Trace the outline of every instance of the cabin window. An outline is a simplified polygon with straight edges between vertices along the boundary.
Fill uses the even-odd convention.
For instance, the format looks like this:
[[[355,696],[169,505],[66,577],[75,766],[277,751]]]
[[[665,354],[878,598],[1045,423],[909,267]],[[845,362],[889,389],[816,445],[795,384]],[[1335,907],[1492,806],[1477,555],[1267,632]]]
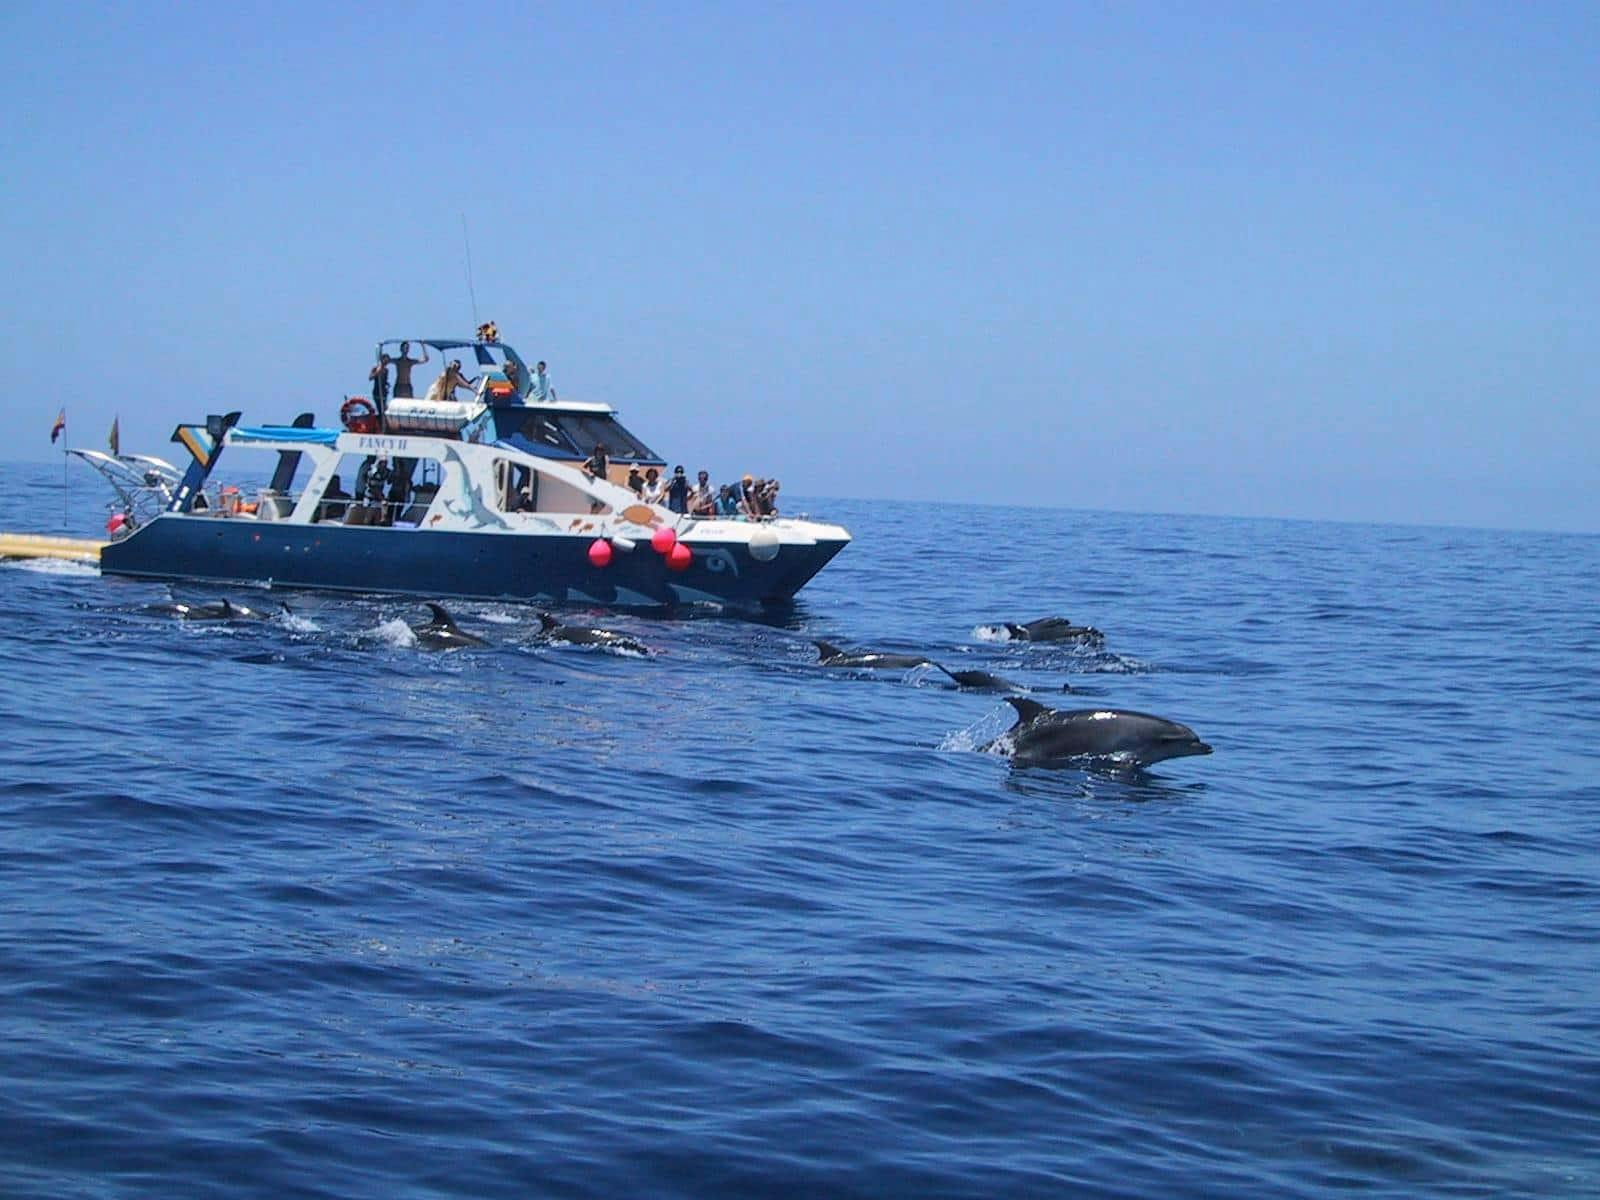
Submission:
[[[601,413],[584,413],[558,412],[550,415],[550,419],[555,423],[580,455],[586,458],[592,453],[597,443],[603,442],[607,445],[609,454],[612,459],[662,461],[660,457],[627,430],[615,417]]]
[[[502,512],[535,512],[551,514],[610,512],[609,506],[593,507],[596,503],[587,492],[576,486],[527,464],[504,458],[495,458],[494,463],[495,503]]]
[[[503,458],[495,458],[494,463],[494,473],[497,507],[503,512],[529,512],[538,510],[539,486],[539,474],[526,465]]]

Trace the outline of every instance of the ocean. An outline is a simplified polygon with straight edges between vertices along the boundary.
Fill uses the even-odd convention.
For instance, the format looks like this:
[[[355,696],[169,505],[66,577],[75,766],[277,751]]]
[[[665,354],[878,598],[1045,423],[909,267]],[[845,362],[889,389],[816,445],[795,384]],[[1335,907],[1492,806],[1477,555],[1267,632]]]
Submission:
[[[415,601],[141,584],[64,564],[0,565],[0,1196],[17,1197],[1059,1197],[1600,1196],[1600,537],[935,504],[806,500],[794,505],[848,526],[857,539],[781,614],[559,612],[633,635],[654,651],[646,658],[541,642],[531,608],[487,602],[450,606],[483,648],[430,654],[407,629],[427,615]],[[954,690],[932,669],[869,672],[819,668],[811,638],[998,672],[1053,707],[1133,708],[1189,724],[1216,752],[1135,771],[1019,768],[980,748],[1014,720],[1002,699]],[[63,532],[60,467],[0,465],[0,531]],[[1055,613],[1104,630],[1101,649],[1002,640],[988,627]],[[149,607],[223,597],[275,611],[262,623],[191,624]],[[65,531],[93,537],[106,517],[96,479],[75,472]]]

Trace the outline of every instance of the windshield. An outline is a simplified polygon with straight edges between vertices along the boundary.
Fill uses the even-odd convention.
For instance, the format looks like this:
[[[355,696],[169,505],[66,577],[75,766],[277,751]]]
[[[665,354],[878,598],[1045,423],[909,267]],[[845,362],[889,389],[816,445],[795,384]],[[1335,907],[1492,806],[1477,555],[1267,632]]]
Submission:
[[[627,430],[615,417],[608,414],[570,413],[549,413],[549,418],[566,437],[578,452],[585,457],[592,453],[597,443],[604,442],[610,458],[627,460],[636,459],[660,463],[665,461]]]

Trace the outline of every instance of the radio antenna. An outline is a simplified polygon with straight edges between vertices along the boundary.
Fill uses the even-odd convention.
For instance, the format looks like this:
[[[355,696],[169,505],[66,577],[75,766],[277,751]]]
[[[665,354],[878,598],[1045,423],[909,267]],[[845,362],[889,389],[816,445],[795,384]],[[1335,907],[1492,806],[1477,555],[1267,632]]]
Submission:
[[[478,323],[478,313],[473,282],[472,263],[466,218],[463,211],[461,218],[466,259],[466,274],[472,310],[472,319],[475,327]]]

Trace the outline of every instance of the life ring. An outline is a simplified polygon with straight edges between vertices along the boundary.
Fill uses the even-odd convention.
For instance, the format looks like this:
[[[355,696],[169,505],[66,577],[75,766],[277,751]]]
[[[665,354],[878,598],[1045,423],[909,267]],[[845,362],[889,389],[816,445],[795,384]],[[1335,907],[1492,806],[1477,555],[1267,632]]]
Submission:
[[[370,433],[377,431],[377,410],[372,401],[366,397],[356,396],[347,399],[340,409],[340,418],[344,428],[353,432]]]

